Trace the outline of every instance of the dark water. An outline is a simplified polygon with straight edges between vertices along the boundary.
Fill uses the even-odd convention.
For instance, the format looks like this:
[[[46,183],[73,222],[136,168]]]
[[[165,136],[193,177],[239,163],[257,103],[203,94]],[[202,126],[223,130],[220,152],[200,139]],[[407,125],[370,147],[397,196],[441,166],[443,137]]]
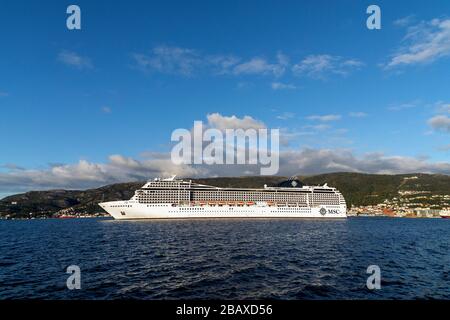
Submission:
[[[271,220],[119,221],[96,219],[10,221],[0,221],[0,298],[87,299],[115,299],[120,298],[153,299],[187,298],[246,299],[377,299],[450,298],[450,252],[449,247],[450,219],[350,218],[346,220]],[[68,290],[66,286],[66,269],[68,265],[78,265],[81,269],[81,290]],[[381,268],[381,290],[366,289],[367,267],[376,264]]]

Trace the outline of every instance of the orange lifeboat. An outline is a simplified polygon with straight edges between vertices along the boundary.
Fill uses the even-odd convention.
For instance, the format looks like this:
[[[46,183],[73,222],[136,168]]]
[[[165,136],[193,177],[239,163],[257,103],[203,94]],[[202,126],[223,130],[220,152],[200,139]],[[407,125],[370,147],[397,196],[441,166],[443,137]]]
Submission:
[[[255,205],[255,202],[251,201],[249,201],[248,200],[247,205]]]

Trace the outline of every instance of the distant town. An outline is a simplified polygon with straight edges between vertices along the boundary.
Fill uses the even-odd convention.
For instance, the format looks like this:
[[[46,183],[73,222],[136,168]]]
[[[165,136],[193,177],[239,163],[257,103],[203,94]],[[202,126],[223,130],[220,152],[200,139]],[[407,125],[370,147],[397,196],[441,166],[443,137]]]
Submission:
[[[385,200],[381,203],[374,205],[370,205],[352,206],[348,211],[348,216],[378,216],[401,217],[436,218],[446,214],[450,215],[450,194],[433,194],[429,191],[405,190],[398,190],[398,196]],[[420,179],[416,176],[403,178],[406,181]]]

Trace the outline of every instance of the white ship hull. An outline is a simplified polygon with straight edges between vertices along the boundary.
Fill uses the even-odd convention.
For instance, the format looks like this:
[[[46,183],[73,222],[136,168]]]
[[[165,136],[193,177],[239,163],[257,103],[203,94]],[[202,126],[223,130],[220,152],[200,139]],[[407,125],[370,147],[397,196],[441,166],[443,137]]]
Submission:
[[[346,206],[340,206],[300,207],[258,205],[248,206],[231,206],[227,205],[219,206],[211,206],[207,205],[201,206],[181,206],[169,204],[143,204],[130,200],[132,201],[117,201],[100,203],[100,206],[110,214],[115,219],[121,220],[138,219],[180,219],[211,218],[318,218],[322,219],[339,218],[346,218]]]

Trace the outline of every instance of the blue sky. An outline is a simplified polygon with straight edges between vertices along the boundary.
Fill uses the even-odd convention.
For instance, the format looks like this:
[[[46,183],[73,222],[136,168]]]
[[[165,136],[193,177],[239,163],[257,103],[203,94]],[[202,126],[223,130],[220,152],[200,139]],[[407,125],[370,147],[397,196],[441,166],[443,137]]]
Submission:
[[[191,128],[194,120],[208,121],[208,115],[216,114],[224,120],[235,115],[238,121],[246,116],[270,128],[280,128],[290,141],[283,151],[298,162],[286,161],[279,174],[309,174],[321,172],[348,171],[383,173],[416,172],[450,173],[450,3],[446,1],[167,1],[37,1],[1,1],[0,32],[2,43],[0,53],[0,142],[0,195],[33,189],[92,187],[113,182],[131,180],[174,171],[183,175],[218,175],[223,171],[170,170],[166,157],[170,149],[170,133],[177,128]],[[82,15],[82,30],[67,30],[66,25],[66,7],[71,4],[80,5]],[[368,30],[366,9],[372,3],[381,7],[382,30]],[[230,170],[228,174],[239,175],[245,172]]]

